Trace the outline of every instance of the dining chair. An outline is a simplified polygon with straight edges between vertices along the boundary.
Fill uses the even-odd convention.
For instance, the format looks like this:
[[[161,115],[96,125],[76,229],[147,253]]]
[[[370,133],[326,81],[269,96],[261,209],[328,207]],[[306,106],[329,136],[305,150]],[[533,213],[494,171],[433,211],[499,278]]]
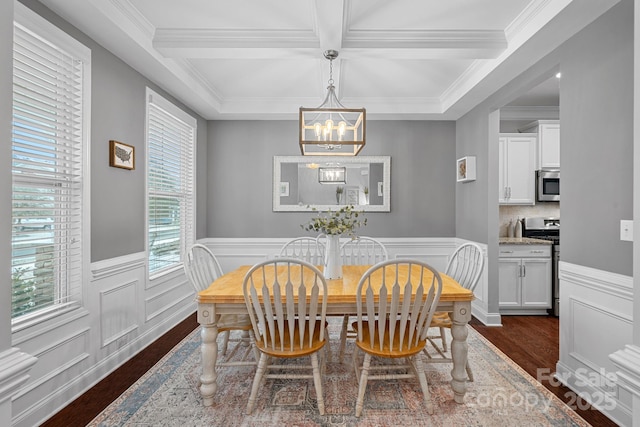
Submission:
[[[325,364],[324,350],[328,337],[326,320],[327,298],[327,283],[321,272],[313,265],[303,260],[292,258],[277,258],[256,264],[246,274],[243,281],[243,292],[255,338],[255,344],[261,354],[255,374],[247,406],[246,413],[251,414],[255,405],[259,386],[265,378],[296,379],[312,378],[314,382],[319,413],[323,415],[325,411],[321,377]],[[310,358],[310,364],[272,364],[272,358],[301,358],[306,356]]]
[[[352,325],[357,334],[353,356],[354,365],[359,385],[356,407],[356,418],[362,415],[365,393],[368,381],[375,380],[393,380],[417,377],[428,413],[432,414],[433,410],[422,358],[430,324],[442,292],[442,282],[440,274],[431,266],[421,261],[408,259],[395,259],[376,264],[367,270],[359,281],[356,292],[357,320]],[[358,359],[360,351],[365,355],[361,366]],[[400,358],[404,358],[404,363],[397,363]],[[381,363],[372,364],[372,360],[376,361]]]
[[[248,315],[223,314],[219,316],[217,323],[219,333],[222,339],[219,354],[226,356],[226,360],[217,362],[218,366],[224,366],[255,365],[259,357],[259,353],[253,344],[250,336],[252,332],[250,319]],[[204,245],[195,243],[187,251],[184,263],[184,269],[187,277],[197,293],[208,288],[212,282],[224,273],[217,259],[210,249]],[[244,348],[246,352],[238,359],[231,361],[240,348]],[[229,341],[237,342],[230,354],[226,354]],[[230,338],[231,331],[241,331],[242,336],[238,338]],[[252,349],[256,360],[249,360],[248,356]]]
[[[341,249],[341,253],[343,265],[373,265],[388,260],[388,253],[386,247],[378,240],[374,238],[366,236],[358,236],[353,239],[349,240],[342,244]],[[349,315],[345,314],[343,317],[343,322],[340,337],[339,358],[341,362],[343,357],[347,338],[355,338],[355,332],[349,329]]]
[[[445,270],[445,274],[451,277],[455,280],[463,287],[472,291],[475,289],[483,270],[484,264],[484,258],[481,247],[474,243],[468,242],[458,247],[450,257]],[[452,358],[445,354],[448,350],[447,339],[445,331],[451,329],[452,322],[448,312],[436,312],[431,323],[431,328],[438,328],[439,335],[429,335],[428,340],[437,353],[439,357],[435,357],[425,349],[425,353],[427,356],[427,361],[431,363],[452,362]],[[470,382],[473,381],[473,373],[467,361],[466,370]],[[435,341],[440,339],[440,347]]]
[[[324,246],[318,243],[317,238],[309,237],[297,237],[286,242],[281,248],[279,255],[279,257],[290,257],[303,260],[317,266],[323,264],[324,252]]]

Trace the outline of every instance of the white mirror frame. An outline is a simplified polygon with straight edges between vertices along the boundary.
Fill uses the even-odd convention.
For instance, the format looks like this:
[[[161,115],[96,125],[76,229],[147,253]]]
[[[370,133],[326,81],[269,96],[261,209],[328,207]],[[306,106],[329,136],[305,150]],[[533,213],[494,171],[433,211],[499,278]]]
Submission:
[[[390,156],[371,156],[341,157],[338,159],[333,159],[328,156],[274,156],[273,161],[273,212],[292,212],[311,211],[314,209],[318,211],[326,211],[330,210],[334,211],[338,208],[346,205],[284,205],[280,203],[281,187],[281,165],[284,163],[315,163],[322,164],[328,162],[346,164],[369,163],[383,163],[383,169],[382,194],[383,202],[381,205],[356,205],[354,209],[367,212],[390,212],[390,178],[391,174],[390,167]],[[370,191],[379,191],[379,188],[370,188]]]

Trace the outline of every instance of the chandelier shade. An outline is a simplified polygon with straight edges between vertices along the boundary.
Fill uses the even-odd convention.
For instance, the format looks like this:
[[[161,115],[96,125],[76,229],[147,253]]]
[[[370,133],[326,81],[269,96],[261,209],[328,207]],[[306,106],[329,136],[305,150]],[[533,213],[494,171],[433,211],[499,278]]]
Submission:
[[[299,120],[300,135],[299,142],[302,155],[325,156],[356,156],[366,144],[366,108],[346,108],[338,101],[333,83],[332,72],[332,61],[338,56],[338,52],[334,50],[329,50],[324,53],[325,58],[330,59],[330,77],[326,96],[322,104],[315,108],[300,107]]]

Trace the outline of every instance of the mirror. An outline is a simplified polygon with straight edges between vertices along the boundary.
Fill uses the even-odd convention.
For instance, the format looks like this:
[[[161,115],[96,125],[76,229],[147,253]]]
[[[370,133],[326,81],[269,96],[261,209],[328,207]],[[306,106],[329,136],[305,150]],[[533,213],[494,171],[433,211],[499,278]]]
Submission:
[[[273,210],[277,212],[309,211],[314,208],[321,211],[333,210],[346,205],[354,205],[356,209],[368,212],[390,212],[390,156],[333,157],[323,156],[274,156],[273,173]]]

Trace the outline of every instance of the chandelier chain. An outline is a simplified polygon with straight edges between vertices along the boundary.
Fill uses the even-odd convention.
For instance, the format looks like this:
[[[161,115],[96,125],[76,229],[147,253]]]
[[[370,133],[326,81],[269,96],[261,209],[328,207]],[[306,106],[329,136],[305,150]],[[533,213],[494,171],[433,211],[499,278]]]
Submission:
[[[328,80],[329,85],[333,86],[334,82],[333,77],[333,59],[330,59],[330,67],[329,82]]]

